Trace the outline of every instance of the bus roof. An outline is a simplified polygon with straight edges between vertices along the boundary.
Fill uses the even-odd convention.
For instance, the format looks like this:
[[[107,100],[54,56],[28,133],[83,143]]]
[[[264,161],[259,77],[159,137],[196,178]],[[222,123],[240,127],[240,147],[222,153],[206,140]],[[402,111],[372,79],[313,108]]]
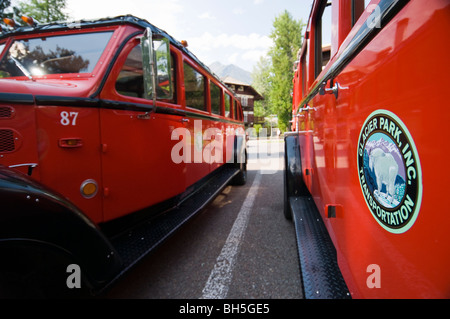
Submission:
[[[179,41],[174,38],[165,31],[155,26],[146,20],[130,15],[121,15],[123,16],[109,17],[93,20],[65,21],[59,21],[40,24],[36,24],[35,26],[20,26],[13,29],[6,30],[3,27],[0,36],[0,41],[12,35],[17,35],[32,34],[42,32],[64,30],[76,28],[79,29],[103,26],[126,24],[130,24],[145,28],[150,27],[153,34],[164,36],[170,41],[172,45],[176,47],[183,52],[213,76],[218,81],[227,88],[225,83],[206,65],[202,62]],[[231,92],[235,95],[232,89],[228,88]]]

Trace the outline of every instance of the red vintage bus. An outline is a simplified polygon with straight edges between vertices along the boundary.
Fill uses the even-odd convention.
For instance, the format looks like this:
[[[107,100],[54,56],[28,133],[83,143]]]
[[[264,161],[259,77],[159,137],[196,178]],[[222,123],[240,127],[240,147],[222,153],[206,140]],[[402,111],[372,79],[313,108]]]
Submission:
[[[450,298],[450,255],[449,216],[447,216],[445,180],[450,177],[446,164],[448,152],[444,144],[450,137],[445,128],[450,118],[449,104],[443,84],[450,69],[450,62],[444,57],[450,48],[450,2],[445,0],[421,1],[363,0],[316,0],[313,4],[302,47],[299,51],[294,80],[292,132],[286,134],[285,216],[294,219],[297,230],[306,295],[311,298]]]
[[[246,180],[246,144],[241,103],[234,93],[181,43],[148,22],[132,16],[120,17],[74,23],[52,23],[38,25],[28,18],[29,26],[2,28],[0,39],[0,218],[0,290],[2,295],[29,293],[32,285],[33,292],[46,293],[69,290],[66,285],[67,266],[74,263],[80,267],[85,286],[96,292],[106,287],[195,214],[229,183],[244,184]],[[21,279],[29,275],[39,283],[21,284]],[[56,286],[47,287],[50,273]],[[5,20],[9,25],[14,26],[14,21]]]

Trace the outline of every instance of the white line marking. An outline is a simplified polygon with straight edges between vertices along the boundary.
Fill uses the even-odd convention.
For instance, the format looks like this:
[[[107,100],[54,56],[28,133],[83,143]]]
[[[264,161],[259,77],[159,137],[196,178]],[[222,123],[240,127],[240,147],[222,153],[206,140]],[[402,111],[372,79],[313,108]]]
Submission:
[[[240,246],[240,244],[247,226],[252,207],[260,185],[261,175],[259,171],[258,171],[241,208],[221,252],[216,261],[216,263],[202,292],[203,294],[200,299],[222,299],[226,298],[232,278],[232,274],[236,261]]]

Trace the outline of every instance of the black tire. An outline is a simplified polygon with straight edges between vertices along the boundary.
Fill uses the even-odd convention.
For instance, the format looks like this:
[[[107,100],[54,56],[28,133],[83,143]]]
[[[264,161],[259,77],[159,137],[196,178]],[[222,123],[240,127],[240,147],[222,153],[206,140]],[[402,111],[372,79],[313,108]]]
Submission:
[[[283,209],[284,217],[288,220],[292,220],[292,213],[289,201],[289,198],[287,188],[286,172],[286,168],[285,168],[283,172],[283,195],[284,211]],[[286,167],[286,163],[285,162],[285,167]]]
[[[298,139],[298,136],[285,136],[284,173],[283,175],[284,179],[284,215],[286,219],[291,220],[292,218],[292,212],[290,206],[290,197],[301,196],[307,196],[309,192],[303,179],[302,170],[300,147]]]
[[[81,288],[69,289],[66,283],[67,278],[69,275],[66,270],[68,265],[72,264],[73,260],[66,255],[54,249],[37,244],[27,244],[23,245],[17,242],[5,247],[1,247],[0,252],[2,255],[3,261],[0,267],[0,298],[15,299],[62,299],[83,298],[92,297],[91,293],[86,281],[82,280]]]
[[[245,151],[245,162],[240,164],[240,170],[238,174],[232,179],[231,183],[232,185],[241,186],[245,185],[247,181],[247,154]]]

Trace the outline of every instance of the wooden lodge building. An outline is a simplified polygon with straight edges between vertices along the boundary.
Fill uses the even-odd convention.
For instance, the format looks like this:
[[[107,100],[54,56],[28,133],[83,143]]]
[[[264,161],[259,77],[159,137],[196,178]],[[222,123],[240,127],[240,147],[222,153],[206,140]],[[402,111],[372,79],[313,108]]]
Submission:
[[[256,124],[264,124],[264,117],[254,117],[254,101],[262,100],[264,99],[251,85],[235,79],[231,77],[226,77],[222,79],[225,84],[231,88],[236,94],[239,99],[240,99],[244,115],[244,122],[246,127],[252,127]]]

